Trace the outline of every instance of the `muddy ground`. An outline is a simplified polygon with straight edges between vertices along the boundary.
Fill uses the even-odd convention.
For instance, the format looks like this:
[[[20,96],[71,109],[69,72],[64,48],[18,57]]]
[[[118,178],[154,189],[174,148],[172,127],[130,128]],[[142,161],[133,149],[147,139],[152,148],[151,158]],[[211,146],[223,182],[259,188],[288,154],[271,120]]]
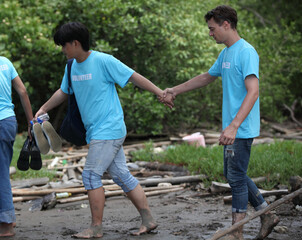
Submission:
[[[104,234],[102,239],[107,240],[184,240],[208,239],[219,229],[228,228],[231,224],[230,211],[232,206],[223,204],[223,195],[213,197],[201,198],[196,197],[187,198],[196,192],[186,189],[182,191],[157,196],[147,197],[154,216],[159,225],[157,229],[152,233],[137,237],[131,236],[130,231],[136,230],[140,224],[140,219],[136,210],[129,200],[123,196],[107,198],[106,203],[103,226]],[[71,235],[88,227],[90,223],[90,212],[88,201],[83,201],[65,204],[57,204],[54,209],[30,212],[29,209],[32,205],[28,202],[15,203],[17,217],[16,236],[5,239],[24,240],[33,240],[37,239],[42,240],[73,239]],[[273,232],[267,239],[286,240],[302,240],[302,212],[297,210],[292,203],[287,203],[282,205],[276,210],[281,219],[279,226],[286,226],[288,230],[284,233]],[[259,218],[256,218],[245,225],[244,235],[246,239],[253,239],[257,234],[259,227]],[[249,214],[253,214],[253,210],[249,208]]]

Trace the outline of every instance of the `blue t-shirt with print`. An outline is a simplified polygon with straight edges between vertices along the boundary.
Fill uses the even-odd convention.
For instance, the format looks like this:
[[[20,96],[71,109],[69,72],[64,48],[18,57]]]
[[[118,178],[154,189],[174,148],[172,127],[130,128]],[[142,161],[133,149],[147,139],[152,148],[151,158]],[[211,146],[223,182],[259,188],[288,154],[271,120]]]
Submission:
[[[15,116],[14,109],[14,105],[12,102],[11,93],[12,95],[12,81],[16,76],[17,78],[18,74],[13,65],[7,58],[0,56],[0,120],[13,116]]]
[[[112,56],[111,55],[95,51],[91,51],[91,52],[87,59],[83,62],[79,63],[74,59],[71,70],[71,78],[72,90],[70,93],[74,92],[84,125],[86,129],[86,140],[88,144],[92,139],[99,140],[109,140],[123,138],[126,134],[126,128],[124,120],[124,115],[115,85],[116,84],[123,88],[127,84],[129,79],[134,72],[133,70]],[[63,92],[68,94],[68,86],[67,67],[61,84],[61,88]]]
[[[223,129],[224,129],[232,122],[239,110],[247,93],[247,90],[245,86],[245,78],[250,75],[255,75],[259,80],[259,57],[255,49],[247,42],[243,39],[240,39],[233,45],[222,50],[217,60],[208,72],[212,76],[222,77],[223,97],[222,117]],[[260,130],[260,115],[259,98],[258,98],[249,114],[240,126],[237,132],[236,138],[253,138],[259,136]]]

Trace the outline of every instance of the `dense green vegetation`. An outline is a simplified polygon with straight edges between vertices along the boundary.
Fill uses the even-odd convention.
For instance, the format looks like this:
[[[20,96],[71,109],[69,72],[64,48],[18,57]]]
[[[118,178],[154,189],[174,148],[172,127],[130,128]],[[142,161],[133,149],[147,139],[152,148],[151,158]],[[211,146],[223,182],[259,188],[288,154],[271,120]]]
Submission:
[[[248,176],[253,178],[263,176],[267,177],[267,181],[261,185],[264,188],[269,189],[279,184],[287,185],[290,176],[302,175],[302,142],[286,141],[275,141],[274,144],[257,145],[252,147],[251,157],[248,172]],[[204,174],[209,177],[205,182],[209,183],[212,181],[226,182],[223,174],[223,146],[206,147],[206,148],[201,147],[197,148],[191,145],[186,144],[176,145],[174,147],[170,147],[163,152],[155,154],[152,142],[145,143],[145,148],[133,153],[132,161],[156,161],[166,163],[171,163],[184,166],[193,174]]]
[[[0,54],[11,59],[28,89],[34,112],[45,102],[60,85],[66,59],[54,43],[52,37],[58,26],[69,21],[81,21],[88,27],[91,33],[92,49],[103,51],[112,54],[162,88],[170,87],[183,82],[200,73],[207,71],[213,63],[224,46],[216,44],[208,35],[208,29],[203,17],[207,11],[220,4],[228,4],[237,9],[239,18],[238,29],[240,35],[252,44],[259,53],[261,63],[260,74],[261,113],[263,118],[279,121],[286,119],[290,114],[284,109],[283,104],[291,105],[295,99],[299,100],[295,114],[300,118],[302,114],[301,84],[302,71],[301,18],[301,5],[298,0],[289,1],[223,0],[206,0],[202,1],[190,0],[126,0],[74,0],[70,1],[52,0],[1,0],[0,5]],[[215,126],[220,126],[221,112],[221,84],[219,80],[205,88],[181,95],[175,100],[176,108],[171,110],[160,104],[152,94],[138,89],[130,84],[123,89],[118,88],[125,115],[128,131],[136,133],[162,133],[168,131],[197,128],[204,122],[211,123]],[[20,131],[24,130],[25,119],[21,105],[15,92],[13,97]],[[50,112],[51,119],[56,128],[62,118],[63,106]]]

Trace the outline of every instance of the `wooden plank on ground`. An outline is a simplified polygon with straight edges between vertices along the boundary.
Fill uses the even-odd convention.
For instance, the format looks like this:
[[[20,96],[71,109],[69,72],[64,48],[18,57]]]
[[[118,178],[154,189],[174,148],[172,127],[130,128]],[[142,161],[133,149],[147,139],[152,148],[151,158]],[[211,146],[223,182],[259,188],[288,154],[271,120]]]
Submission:
[[[11,181],[11,184],[12,188],[25,188],[35,186],[44,185],[48,183],[49,182],[49,178],[48,177],[44,177],[42,178],[37,178],[27,179]]]
[[[150,179],[139,181],[140,184],[146,186],[154,186],[160,183],[166,183],[164,182],[175,184],[185,183],[192,182],[199,182],[207,178],[205,175],[196,175],[192,176],[186,176],[174,177],[155,179]]]

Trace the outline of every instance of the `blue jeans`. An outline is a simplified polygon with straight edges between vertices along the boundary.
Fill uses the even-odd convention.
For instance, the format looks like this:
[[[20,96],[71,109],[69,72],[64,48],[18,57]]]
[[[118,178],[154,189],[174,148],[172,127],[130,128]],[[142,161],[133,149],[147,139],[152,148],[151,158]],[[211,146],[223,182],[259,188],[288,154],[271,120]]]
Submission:
[[[82,175],[85,188],[87,190],[95,189],[103,186],[102,181],[102,177],[105,171],[108,171],[112,178],[114,182],[122,188],[124,192],[128,192],[134,189],[138,185],[138,181],[130,172],[126,164],[126,160],[124,152],[122,147],[125,137],[120,139],[110,140],[91,140],[89,147],[88,155]]]
[[[248,167],[250,156],[251,149],[253,138],[247,139],[240,139],[236,138],[233,145],[228,145],[224,146],[224,174],[228,181],[231,187],[232,191],[232,212],[240,213],[247,212],[248,200],[255,209],[255,210],[259,210],[264,208],[268,205],[263,198],[254,182],[246,175]]]
[[[0,223],[2,222],[7,223],[11,223],[16,221],[15,212],[13,203],[11,187],[10,180],[9,169],[13,154],[13,146],[15,138],[17,131],[17,122],[15,117],[9,117],[0,121],[0,180]]]

